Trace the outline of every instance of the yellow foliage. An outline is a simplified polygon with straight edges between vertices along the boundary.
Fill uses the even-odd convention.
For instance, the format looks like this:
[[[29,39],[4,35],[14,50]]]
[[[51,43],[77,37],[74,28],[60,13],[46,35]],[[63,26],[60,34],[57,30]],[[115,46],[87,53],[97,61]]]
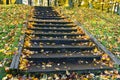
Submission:
[[[5,67],[5,71],[7,72],[11,69],[9,67]],[[10,75],[9,76],[10,78]]]
[[[30,41],[25,41],[24,46],[26,47],[30,47],[31,45]]]
[[[106,53],[102,55],[102,60],[110,61],[110,58],[109,57]]]
[[[29,34],[33,33],[33,31],[31,30],[26,30],[26,33]]]
[[[28,60],[24,59],[21,58],[20,61],[19,69],[22,70],[27,70]]]
[[[9,51],[4,54],[9,55],[14,54],[11,52]]]
[[[16,0],[11,0],[11,4],[15,4]]]
[[[0,52],[4,52],[6,50],[4,49],[0,49]]]
[[[87,0],[82,0],[81,5],[83,7],[88,7],[89,1]]]
[[[16,0],[9,0],[9,4],[15,4]],[[7,0],[2,0],[4,5],[5,3],[6,5]]]
[[[6,0],[3,0],[3,4],[6,4]]]
[[[69,5],[69,0],[66,0],[65,3],[64,7],[65,6],[68,7]]]
[[[88,80],[88,78],[84,78],[83,80]]]
[[[66,3],[65,2],[64,0],[58,0],[59,5],[62,6]]]
[[[13,77],[12,74],[8,74],[6,75],[8,78],[12,78]]]
[[[94,53],[97,53],[98,51],[98,49],[96,47],[94,50]]]
[[[38,78],[34,78],[33,80],[40,80]]]

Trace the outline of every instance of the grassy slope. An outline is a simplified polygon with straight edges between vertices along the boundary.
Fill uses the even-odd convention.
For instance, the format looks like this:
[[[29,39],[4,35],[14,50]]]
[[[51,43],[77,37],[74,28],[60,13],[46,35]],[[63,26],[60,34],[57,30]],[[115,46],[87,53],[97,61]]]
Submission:
[[[71,9],[69,8],[60,7],[57,9],[62,11],[61,12],[65,15],[69,16],[70,18],[78,20],[87,30],[91,33],[105,46],[112,52],[119,57],[120,57],[120,16],[119,16],[115,14],[108,13],[102,12],[98,10],[85,8],[80,7]]]
[[[31,9],[31,7],[30,6],[20,5],[0,5],[0,62],[4,60],[5,58],[10,59],[11,59],[12,54],[13,54],[17,51],[17,47],[21,33],[23,25],[23,21],[25,20],[28,15],[28,14]],[[8,63],[8,64],[5,65],[4,67],[0,67],[0,80],[1,80],[2,77],[6,74],[4,70],[4,69],[5,66],[9,66],[9,63],[10,60],[9,59],[6,63]]]

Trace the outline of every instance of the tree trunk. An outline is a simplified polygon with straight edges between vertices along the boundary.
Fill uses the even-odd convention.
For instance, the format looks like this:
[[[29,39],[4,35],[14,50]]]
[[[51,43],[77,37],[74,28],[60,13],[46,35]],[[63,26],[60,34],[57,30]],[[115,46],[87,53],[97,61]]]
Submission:
[[[54,6],[58,6],[58,0],[55,0],[54,2]]]
[[[120,15],[120,2],[118,5],[118,15]]]
[[[69,0],[69,6],[72,7],[73,7],[74,3],[73,5],[73,0]]]
[[[48,6],[50,6],[50,0],[47,0]]]
[[[9,4],[9,0],[6,0],[6,4]]]

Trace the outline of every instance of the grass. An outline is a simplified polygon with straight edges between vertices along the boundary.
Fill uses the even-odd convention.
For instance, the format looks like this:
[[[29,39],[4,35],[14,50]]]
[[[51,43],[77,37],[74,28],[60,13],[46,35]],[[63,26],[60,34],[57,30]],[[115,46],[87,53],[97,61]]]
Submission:
[[[0,67],[0,80],[2,79],[2,77],[6,75],[5,68],[4,70],[5,66],[8,66],[9,68],[10,64],[10,63],[12,56],[17,50],[18,43],[20,38],[22,29],[23,27],[23,23],[27,18],[28,15],[29,17],[29,12],[31,11],[32,7],[24,5],[0,5],[0,62],[1,62],[6,58],[8,59],[6,63],[3,67]]]
[[[82,7],[72,8],[59,7],[58,10],[61,10],[62,14],[66,15],[70,18],[72,18],[72,20],[76,20],[80,22],[88,31],[92,34],[105,46],[106,46],[108,50],[109,50],[113,53],[119,58],[120,58],[120,22],[119,24],[120,20],[120,16],[115,14],[110,13],[102,12],[100,10],[85,8]]]

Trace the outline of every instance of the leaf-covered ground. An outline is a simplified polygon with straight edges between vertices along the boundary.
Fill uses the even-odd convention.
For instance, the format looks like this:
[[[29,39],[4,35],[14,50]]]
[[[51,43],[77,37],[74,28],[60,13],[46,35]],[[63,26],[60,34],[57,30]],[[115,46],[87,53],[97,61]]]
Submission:
[[[9,69],[10,64],[11,60],[11,56],[14,54],[17,54],[17,47],[20,37],[23,32],[23,23],[27,18],[27,17],[32,9],[32,7],[23,5],[10,5],[8,6],[0,5],[0,80],[7,73],[4,71],[8,71]],[[71,9],[61,8],[61,12],[74,19],[76,19],[82,23],[86,29],[90,31],[99,41],[115,54],[119,57],[120,51],[120,16],[115,15],[111,14],[107,14],[99,11],[95,11],[94,9],[82,8],[77,8]],[[107,75],[101,75],[103,74],[99,75],[104,78],[108,77],[107,79],[111,78],[108,74],[110,75],[115,72],[115,77],[114,74],[112,79],[116,78],[117,75],[116,74],[118,74],[118,71],[114,70],[116,71],[107,72],[106,71]],[[9,74],[7,76],[11,77],[13,75]],[[90,79],[84,78],[84,80],[88,80]],[[89,75],[85,75],[86,78]],[[33,80],[38,80],[37,78]],[[119,75],[118,77],[120,77]]]
[[[6,74],[5,71],[5,70],[9,69],[10,64],[11,60],[13,54],[16,54],[18,43],[22,32],[23,26],[23,22],[27,19],[27,15],[28,17],[30,12],[32,8],[33,7],[22,5],[0,5],[0,80],[1,80],[2,77]]]
[[[120,58],[120,16],[115,14],[102,12],[99,10],[92,9],[80,7],[76,8],[71,8],[73,9],[69,8],[59,7],[58,9],[62,14],[66,15],[70,18],[74,20],[78,20],[87,30],[91,33],[105,46],[112,52],[117,56]]]

